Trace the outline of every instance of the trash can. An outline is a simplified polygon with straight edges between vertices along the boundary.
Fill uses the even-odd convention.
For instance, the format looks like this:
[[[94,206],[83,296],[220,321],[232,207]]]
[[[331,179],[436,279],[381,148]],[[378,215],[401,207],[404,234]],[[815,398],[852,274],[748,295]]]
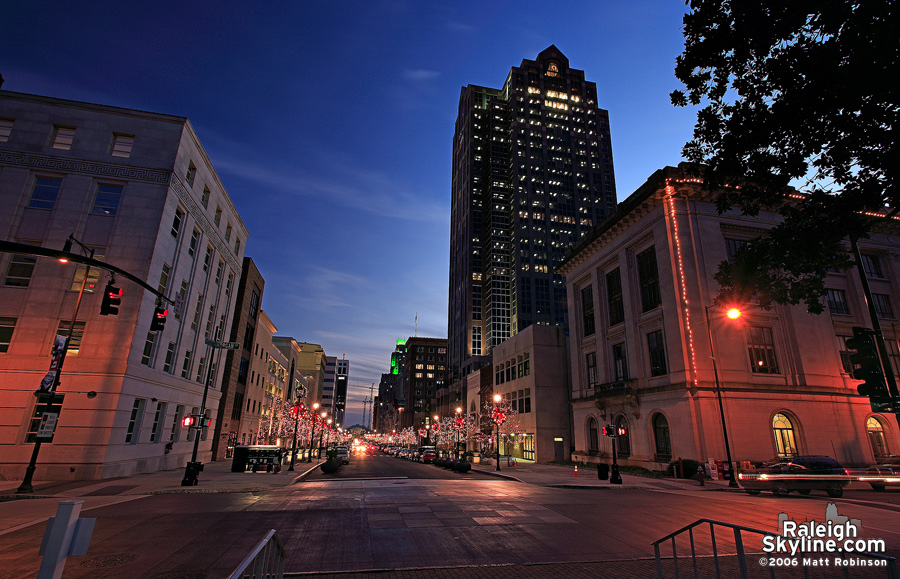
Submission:
[[[598,479],[603,480],[608,480],[610,467],[607,463],[598,463]]]
[[[234,448],[231,472],[243,472],[246,470],[250,453],[250,447],[241,445]]]

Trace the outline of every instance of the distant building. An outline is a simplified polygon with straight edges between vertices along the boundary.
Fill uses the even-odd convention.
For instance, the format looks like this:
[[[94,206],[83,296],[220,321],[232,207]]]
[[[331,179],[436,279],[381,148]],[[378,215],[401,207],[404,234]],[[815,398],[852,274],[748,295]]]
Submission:
[[[561,461],[568,460],[571,441],[569,393],[570,389],[566,343],[567,338],[562,327],[532,325],[493,349],[493,391],[481,402],[482,416],[486,416],[485,405],[494,406],[493,395],[500,394],[502,407],[510,410],[510,439],[508,443],[501,441],[501,454],[539,462]],[[513,424],[519,432],[517,438],[512,435]]]
[[[123,294],[117,316],[100,316],[101,291],[113,278],[107,270],[90,269],[55,398],[60,415],[52,441],[42,444],[34,480],[93,479],[182,467],[191,456],[195,431],[181,427],[182,418],[199,412],[205,382],[210,384],[206,415],[216,417],[226,350],[208,348],[206,340],[222,341],[230,337],[237,277],[241,275],[243,252],[248,233],[188,119],[180,117],[0,90],[0,240],[61,250],[69,234],[93,251],[95,258],[134,274],[172,300],[165,328],[150,332],[157,297],[121,275],[115,279]],[[23,477],[48,395],[33,395],[49,369],[51,348],[57,335],[68,334],[86,267],[24,253],[0,254],[0,388],[3,400],[0,424],[0,478],[15,479]],[[212,433],[204,429],[198,459],[204,463],[211,458]]]
[[[501,89],[472,85],[462,87],[453,141],[448,334],[450,386],[446,404],[451,407],[462,400],[465,376],[490,362],[492,349],[532,324],[565,326],[567,322],[566,293],[563,277],[553,271],[570,247],[615,209],[616,195],[608,113],[599,107],[596,83],[585,80],[584,72],[570,67],[567,57],[553,45],[509,71]]]
[[[334,420],[336,425],[344,426],[345,413],[348,393],[349,375],[349,362],[346,358],[336,359],[334,402]]]
[[[827,313],[811,316],[803,306],[774,306],[770,311],[742,303],[740,318],[730,319],[714,301],[719,289],[713,277],[720,263],[780,221],[779,215],[765,210],[754,218],[735,211],[716,212],[715,197],[681,167],[658,170],[557,267],[567,282],[571,326],[570,347],[575,460],[609,462],[613,441],[600,434],[606,424],[627,428],[627,435],[615,439],[620,462],[661,470],[678,457],[703,461],[726,458],[723,428],[716,394],[719,383],[733,461],[755,462],[804,454],[831,455],[844,465],[863,465],[900,450],[895,416],[873,412],[868,399],[857,395],[857,381],[850,379],[846,341],[855,326],[870,326],[861,285],[856,270],[827,273]],[[897,300],[900,293],[900,246],[897,242],[900,226],[890,224],[859,243],[895,374],[900,360]]]
[[[325,353],[321,345],[302,342],[297,342],[300,349],[297,362],[297,371],[306,378],[308,388],[306,398],[308,407],[317,402],[321,404],[321,400],[324,387],[325,373]]]
[[[233,321],[229,341],[241,344],[240,350],[228,350],[223,370],[222,399],[215,424],[215,433],[213,439],[213,455],[216,460],[231,458],[234,445],[245,444],[248,434],[257,430],[249,425],[254,422],[258,424],[258,414],[254,420],[241,422],[243,415],[250,412],[253,405],[249,393],[253,391],[254,386],[250,384],[250,363],[253,357],[257,321],[261,306],[265,281],[252,259],[248,257],[244,257],[234,305]]]
[[[277,328],[264,311],[261,311],[256,331],[256,345],[254,349],[254,357],[251,362],[251,379],[261,410],[259,418],[259,424],[254,444],[284,444],[284,439],[281,435],[280,422],[284,415],[284,408],[293,404],[287,400],[288,386],[287,376],[289,363],[287,358],[276,345],[274,336],[277,332]]]
[[[335,399],[335,384],[337,372],[337,358],[334,356],[325,356],[324,376],[323,387],[320,399],[320,403],[322,411],[326,411],[333,420],[335,409],[334,403]]]
[[[437,392],[446,384],[447,360],[447,340],[443,338],[410,337],[406,341],[407,352],[402,374],[404,397],[407,405],[399,417],[401,428],[413,426],[417,428],[431,423],[437,409]]]

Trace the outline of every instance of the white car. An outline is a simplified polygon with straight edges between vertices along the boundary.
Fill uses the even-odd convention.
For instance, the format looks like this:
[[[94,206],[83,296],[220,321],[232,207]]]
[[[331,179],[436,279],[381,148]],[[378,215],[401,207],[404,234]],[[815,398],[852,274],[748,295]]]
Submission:
[[[350,460],[350,456],[349,449],[345,447],[337,447],[337,459],[343,464],[349,464]]]

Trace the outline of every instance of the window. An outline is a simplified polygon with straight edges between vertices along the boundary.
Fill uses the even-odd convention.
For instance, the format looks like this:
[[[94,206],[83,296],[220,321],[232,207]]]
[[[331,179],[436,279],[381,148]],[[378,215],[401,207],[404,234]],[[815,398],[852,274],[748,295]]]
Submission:
[[[76,321],[72,330],[72,335],[69,341],[67,351],[67,355],[78,354],[82,340],[85,327],[85,321]],[[65,336],[68,337],[71,324],[71,321],[67,320],[60,320],[57,331],[57,335]]]
[[[196,169],[195,165],[191,162],[189,162],[189,166],[185,176],[187,182],[189,186],[193,186],[196,174]]]
[[[206,250],[206,253],[204,258],[203,269],[204,272],[208,271],[212,258],[213,253],[214,249],[209,245]]]
[[[215,276],[215,285],[220,285],[223,274],[224,268],[224,261],[219,261],[217,269]]]
[[[205,332],[205,338],[210,339],[214,339],[214,337],[211,333],[212,329],[212,325],[214,320],[215,310],[215,303],[212,303],[209,309],[207,322]]]
[[[472,327],[471,350],[473,356],[478,356],[482,355],[482,330],[481,326],[473,325]]]
[[[894,317],[889,295],[873,293],[872,296],[875,309],[879,318],[892,318]]]
[[[158,288],[158,292],[161,294],[166,295],[170,276],[171,268],[170,264],[164,263],[162,267]]]
[[[111,151],[111,156],[118,157],[129,158],[132,152],[134,141],[134,136],[114,133],[113,136],[113,141]]]
[[[175,357],[175,353],[176,345],[174,342],[169,342],[167,349],[165,358],[164,363],[163,371],[171,374]]]
[[[152,425],[150,437],[150,442],[155,443],[160,441],[161,435],[162,422],[165,416],[166,404],[165,402],[158,402],[154,416],[154,420]]]
[[[77,264],[69,290],[74,292],[81,290],[83,280],[88,267],[84,264]],[[93,293],[99,281],[101,270],[96,267],[91,267],[88,273],[87,281],[84,284],[84,291],[87,293]],[[93,258],[101,261],[105,261],[105,248],[93,247],[94,253]]]
[[[169,438],[169,442],[178,442],[179,436],[179,429],[184,410],[183,405],[177,405],[173,416],[173,420]]]
[[[607,297],[609,312],[609,325],[612,326],[624,321],[624,307],[620,271],[618,268],[606,274],[607,293]]]
[[[255,290],[251,290],[251,297],[249,307],[248,314],[251,318],[255,318],[257,315],[259,303],[259,296]]]
[[[883,274],[881,268],[879,256],[867,254],[861,254],[863,267],[864,271],[868,277],[877,278],[883,278]]]
[[[180,291],[176,294],[175,313],[175,320],[181,320],[182,314],[182,310],[184,309],[188,293],[188,281],[184,278],[181,283]]]
[[[194,257],[196,250],[199,240],[201,234],[199,230],[193,229],[192,236],[190,241],[188,250],[189,256]]]
[[[192,352],[189,350],[187,350],[184,355],[182,372],[181,373],[182,378],[189,379],[191,369],[192,361]]]
[[[204,208],[208,208],[208,204],[210,196],[210,191],[208,187],[204,187],[203,194],[202,192],[201,202]]]
[[[17,320],[15,317],[0,317],[0,353],[6,353],[8,350]]]
[[[234,254],[239,257],[240,251],[241,243],[239,238],[235,238],[234,250]]]
[[[524,368],[523,375],[526,376],[530,375],[530,358],[529,360],[530,355],[527,351],[523,356],[524,357],[523,364]]]
[[[25,443],[32,443],[36,441],[36,435],[41,425],[44,412],[60,413],[62,408],[64,398],[64,394],[58,392],[53,394],[41,393],[36,396],[32,413],[25,439]],[[52,442],[53,434],[48,438],[41,438],[41,442]],[[48,402],[52,400],[52,403],[48,409]]]
[[[145,401],[144,399],[135,399],[126,432],[124,444],[136,444],[138,441]]]
[[[14,254],[11,258],[4,280],[4,286],[21,287],[28,287],[31,278],[37,261],[36,256],[25,254]],[[39,242],[24,242],[20,240],[19,243],[26,243],[38,246]]]
[[[774,374],[778,373],[777,361],[775,354],[773,334],[772,329],[768,327],[752,326],[748,328],[748,348],[750,359],[752,372],[766,374]]]
[[[249,359],[242,357],[240,362],[237,380],[239,384],[247,384],[247,376],[249,365]]]
[[[151,365],[155,342],[156,334],[155,332],[148,332],[144,348],[142,354],[141,364],[149,366]]]
[[[656,414],[652,420],[655,446],[655,460],[658,462],[666,462],[670,461],[672,457],[670,435],[669,426],[666,418],[661,414]]]
[[[203,376],[206,364],[206,357],[201,357],[199,363],[196,379],[197,383],[203,383]]]
[[[55,126],[51,145],[53,148],[63,150],[70,150],[72,146],[76,129],[72,127]]]
[[[225,236],[225,240],[226,242],[230,242],[231,237],[232,233],[232,227],[230,223],[230,222],[226,225]]]
[[[664,342],[662,330],[657,330],[647,334],[647,340],[650,363],[650,376],[660,376],[667,373],[666,359]]]
[[[35,182],[30,201],[28,207],[40,209],[53,209],[55,205],[61,186],[62,180],[53,178],[38,177]]]
[[[731,239],[725,238],[726,248],[726,252],[728,261],[733,261],[738,251],[743,248],[749,245],[749,241],[745,240],[735,239]]]
[[[595,456],[599,454],[599,430],[597,421],[593,417],[589,419],[588,428],[588,435],[589,453],[591,456]]]
[[[866,424],[866,429],[875,460],[879,462],[883,459],[890,456],[884,434],[884,429],[879,419],[873,416],[868,418]]]
[[[616,344],[612,345],[613,357],[613,377],[614,381],[620,381],[628,378],[628,374],[626,353],[625,342]]]
[[[123,191],[123,186],[119,185],[105,184],[99,184],[91,214],[98,215],[115,216],[119,207]]]
[[[849,314],[845,292],[844,290],[836,289],[827,289],[827,300],[829,311],[833,314]]]
[[[185,216],[185,212],[179,207],[177,207],[173,221],[171,232],[172,237],[177,239],[180,231],[181,226]],[[190,254],[193,255],[192,246],[191,248]]]
[[[661,301],[658,272],[656,259],[655,248],[651,246],[650,248],[637,255],[637,264],[642,308],[642,312],[648,311],[660,305]]]
[[[221,208],[217,206],[214,216],[214,222],[216,226],[219,226],[221,220],[222,212]]]
[[[14,119],[0,118],[0,142],[8,142],[13,127]]]
[[[595,351],[590,353],[586,354],[585,358],[586,362],[587,377],[588,387],[591,388],[595,387],[598,383],[597,366],[597,360]]]
[[[792,423],[788,417],[781,413],[777,413],[773,418],[772,424],[773,434],[775,439],[776,455],[783,458],[794,457],[798,454],[795,442],[795,435]]]
[[[583,334],[585,337],[595,334],[595,324],[592,285],[581,289],[581,300],[583,324]]]
[[[191,325],[191,330],[197,330],[202,312],[203,300],[203,294],[199,294],[196,305],[195,310],[194,316]]]

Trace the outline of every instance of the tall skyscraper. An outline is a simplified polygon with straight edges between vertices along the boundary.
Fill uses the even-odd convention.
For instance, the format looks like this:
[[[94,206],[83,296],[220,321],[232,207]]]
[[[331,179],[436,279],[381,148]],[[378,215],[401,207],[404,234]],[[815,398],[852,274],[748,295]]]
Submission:
[[[564,279],[553,271],[568,249],[615,208],[616,198],[608,112],[598,107],[596,84],[585,80],[583,71],[570,68],[568,58],[552,45],[532,60],[523,60],[519,67],[511,69],[501,90],[473,85],[462,87],[453,142],[453,158],[448,331],[451,383],[457,381],[487,362],[492,348],[531,324],[567,325],[566,297]]]

